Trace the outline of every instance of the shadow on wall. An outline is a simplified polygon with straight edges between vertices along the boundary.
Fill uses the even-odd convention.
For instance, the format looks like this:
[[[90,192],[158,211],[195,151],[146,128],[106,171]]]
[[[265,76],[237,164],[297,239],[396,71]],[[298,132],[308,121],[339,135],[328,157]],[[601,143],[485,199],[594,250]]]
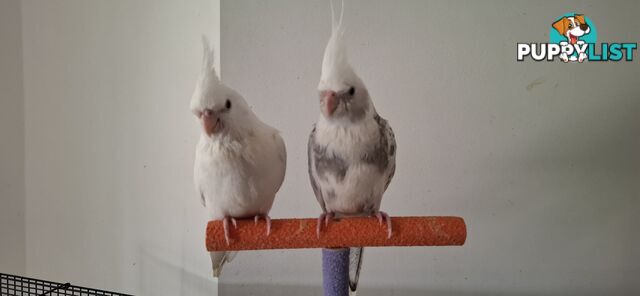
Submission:
[[[140,255],[141,260],[139,274],[139,286],[140,295],[164,295],[215,296],[216,287],[213,279],[207,276],[208,274],[197,271],[188,270],[177,264],[159,256],[142,251]]]
[[[181,273],[182,275],[182,285],[180,291],[181,291],[180,295],[205,295],[209,296],[222,295],[233,295],[231,294],[216,294],[215,292],[217,288],[216,287],[212,277],[208,277],[197,274],[187,271],[183,269]]]

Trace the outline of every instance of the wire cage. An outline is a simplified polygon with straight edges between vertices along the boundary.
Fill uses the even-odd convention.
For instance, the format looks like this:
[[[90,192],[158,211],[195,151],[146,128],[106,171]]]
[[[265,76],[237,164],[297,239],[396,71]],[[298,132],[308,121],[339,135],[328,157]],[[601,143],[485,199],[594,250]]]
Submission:
[[[60,283],[7,274],[0,273],[0,296],[40,296],[49,295],[53,296],[62,295],[85,296],[99,295],[106,296],[133,296],[131,295],[95,289],[72,285],[69,283]]]

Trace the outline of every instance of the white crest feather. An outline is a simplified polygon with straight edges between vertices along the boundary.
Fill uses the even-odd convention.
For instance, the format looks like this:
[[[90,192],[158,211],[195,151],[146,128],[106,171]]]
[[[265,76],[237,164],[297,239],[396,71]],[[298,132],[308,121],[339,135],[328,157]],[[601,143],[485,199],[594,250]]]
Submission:
[[[344,28],[343,24],[344,6],[344,0],[342,3],[339,19],[336,19],[332,0],[330,0],[330,4],[332,21],[332,32],[325,49],[322,65],[321,81],[336,80],[342,80],[350,78],[350,76],[355,74],[348,62],[346,45],[344,41]]]
[[[190,108],[195,115],[210,103],[206,101],[211,99],[211,94],[215,88],[219,87],[221,83],[215,69],[214,56],[214,52],[206,35],[202,35],[203,56],[202,63],[202,70],[190,103]]]
[[[339,20],[336,21],[335,17],[335,13],[332,0],[330,0],[330,5],[332,21],[332,34],[335,34],[338,30],[342,28],[342,23],[344,11],[344,0],[341,1],[341,9],[340,16]]]
[[[217,82],[219,79],[215,70],[215,57],[214,52],[206,35],[202,35],[203,51],[202,77],[214,78]]]

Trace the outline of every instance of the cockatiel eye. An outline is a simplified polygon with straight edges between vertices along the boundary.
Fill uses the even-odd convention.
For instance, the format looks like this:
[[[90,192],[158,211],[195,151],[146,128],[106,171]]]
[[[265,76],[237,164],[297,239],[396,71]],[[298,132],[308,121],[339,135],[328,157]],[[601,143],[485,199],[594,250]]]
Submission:
[[[231,103],[229,99],[227,99],[225,103],[225,105],[226,109],[230,109],[231,107]]]
[[[349,95],[354,95],[355,91],[355,89],[356,88],[352,87],[348,90]]]

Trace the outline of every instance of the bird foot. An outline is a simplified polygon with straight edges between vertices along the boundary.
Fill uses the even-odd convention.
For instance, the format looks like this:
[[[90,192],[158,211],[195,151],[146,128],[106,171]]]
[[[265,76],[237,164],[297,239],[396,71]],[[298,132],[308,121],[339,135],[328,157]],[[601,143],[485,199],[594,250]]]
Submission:
[[[254,223],[256,226],[258,222],[260,218],[260,217],[264,218],[266,222],[266,236],[269,236],[271,232],[271,218],[267,215],[258,215],[254,216]]]
[[[387,213],[382,211],[379,211],[374,214],[374,215],[378,220],[380,225],[382,225],[384,220],[386,220],[387,227],[387,231],[388,235],[387,234],[387,239],[390,239],[392,235],[392,228],[391,219]]]
[[[229,225],[230,221],[233,225],[235,230],[236,228],[237,230],[237,223],[236,219],[232,217],[226,216],[223,220],[223,228],[224,232],[225,240],[228,246],[232,241],[231,237],[230,239]]]
[[[322,223],[324,220],[324,224],[326,228],[327,227],[330,220],[334,218],[334,213],[330,213],[332,212],[328,213],[323,213],[318,217],[317,222],[317,229],[316,229],[318,240],[320,237],[320,235],[322,227]]]

